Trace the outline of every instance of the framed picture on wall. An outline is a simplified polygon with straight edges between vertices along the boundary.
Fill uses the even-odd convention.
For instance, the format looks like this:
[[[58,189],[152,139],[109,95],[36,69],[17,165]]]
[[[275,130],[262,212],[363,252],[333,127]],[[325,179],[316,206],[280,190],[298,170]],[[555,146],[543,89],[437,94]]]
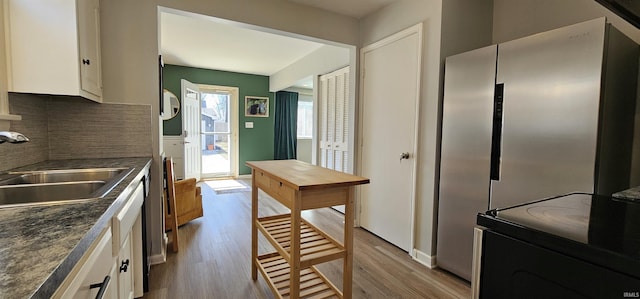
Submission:
[[[269,97],[247,96],[245,98],[245,117],[269,117]]]

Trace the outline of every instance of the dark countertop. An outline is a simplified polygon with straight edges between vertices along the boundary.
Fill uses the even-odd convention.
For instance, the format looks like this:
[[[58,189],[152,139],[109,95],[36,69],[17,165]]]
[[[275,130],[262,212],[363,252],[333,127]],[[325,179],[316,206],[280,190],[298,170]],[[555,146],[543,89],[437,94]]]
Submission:
[[[579,193],[565,195],[541,200],[507,208],[491,210],[477,216],[477,224],[499,233],[509,236],[565,254],[640,279],[640,226],[638,222],[640,218],[640,201],[624,200],[613,197]]]
[[[14,169],[10,171],[29,171],[34,170],[121,167],[134,168],[134,170],[101,199],[88,202],[48,206],[37,206],[0,209],[0,298],[50,298],[89,247],[110,223],[111,218],[122,207],[138,181],[144,176],[143,169],[150,167],[151,157],[143,158],[125,158],[60,160],[48,161]]]
[[[613,197],[623,199],[640,201],[640,186],[626,190],[613,194]]]

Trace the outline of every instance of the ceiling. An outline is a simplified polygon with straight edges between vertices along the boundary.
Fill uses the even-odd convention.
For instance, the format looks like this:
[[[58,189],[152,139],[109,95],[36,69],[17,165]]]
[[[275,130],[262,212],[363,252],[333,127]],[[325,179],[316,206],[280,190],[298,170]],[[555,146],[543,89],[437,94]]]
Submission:
[[[269,76],[316,50],[324,44],[239,27],[220,23],[214,20],[201,17],[187,16],[162,12],[161,17],[161,52],[165,63],[185,66],[228,71]]]
[[[398,1],[396,0],[289,0],[289,1],[298,3],[319,8],[359,19],[373,12],[374,12],[387,5]]]
[[[166,12],[161,12],[160,43],[160,49],[164,62],[168,64],[269,76],[274,74],[325,45],[317,42],[271,33],[261,30],[252,29],[212,17],[176,11]],[[398,0],[287,0],[289,1],[330,11],[356,18],[360,18]],[[294,86],[308,88],[311,78],[301,78]]]

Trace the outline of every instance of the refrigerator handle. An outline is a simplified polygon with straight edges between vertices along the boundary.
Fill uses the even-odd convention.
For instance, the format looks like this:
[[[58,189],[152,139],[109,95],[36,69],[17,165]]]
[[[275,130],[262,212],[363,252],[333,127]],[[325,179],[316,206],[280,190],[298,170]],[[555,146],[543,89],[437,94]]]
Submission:
[[[490,178],[489,179],[499,181],[500,179],[501,145],[502,141],[503,113],[504,82],[495,85],[493,114],[493,125],[492,132],[491,153]]]

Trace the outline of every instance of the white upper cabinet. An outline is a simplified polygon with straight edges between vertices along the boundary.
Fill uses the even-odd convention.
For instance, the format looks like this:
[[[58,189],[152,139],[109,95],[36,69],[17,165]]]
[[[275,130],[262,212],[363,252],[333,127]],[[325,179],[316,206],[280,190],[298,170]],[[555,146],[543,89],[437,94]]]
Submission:
[[[94,101],[101,102],[102,92],[100,51],[99,0],[5,0],[5,16],[8,26],[6,31],[8,79],[8,91],[13,92],[81,96]]]

